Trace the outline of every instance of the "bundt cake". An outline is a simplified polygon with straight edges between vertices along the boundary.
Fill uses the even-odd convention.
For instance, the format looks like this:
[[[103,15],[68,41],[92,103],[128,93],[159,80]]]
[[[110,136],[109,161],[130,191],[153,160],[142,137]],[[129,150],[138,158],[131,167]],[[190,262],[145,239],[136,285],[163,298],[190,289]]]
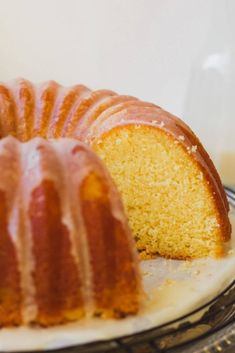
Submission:
[[[12,83],[0,85],[0,133],[2,137],[10,134],[25,142],[36,136],[47,138],[72,137],[80,140],[90,145],[104,161],[112,176],[121,194],[138,249],[144,254],[159,254],[170,258],[187,259],[209,256],[218,257],[223,255],[224,242],[230,240],[231,228],[228,216],[228,203],[218,173],[204,148],[188,126],[179,119],[157,106],[129,96],[121,96],[111,91],[104,90],[92,91],[81,85],[65,88],[54,82],[50,82],[37,86],[25,80],[19,80]]]
[[[69,139],[47,140],[40,138],[34,138],[28,142],[22,143],[10,136],[0,140],[0,317],[0,327],[27,324],[36,324],[47,326],[75,320],[85,316],[118,317],[136,313],[139,309],[142,293],[142,288],[134,242],[125,218],[121,201],[112,181],[98,157],[83,144],[75,140]],[[24,108],[21,119],[26,112]]]

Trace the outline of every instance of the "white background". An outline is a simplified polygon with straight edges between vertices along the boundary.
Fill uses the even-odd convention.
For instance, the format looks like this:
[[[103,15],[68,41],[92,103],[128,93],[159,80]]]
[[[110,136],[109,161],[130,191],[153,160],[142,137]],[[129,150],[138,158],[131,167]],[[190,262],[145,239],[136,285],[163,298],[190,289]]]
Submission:
[[[20,0],[2,0],[0,12],[0,45],[1,61],[0,74],[1,80],[7,80],[20,75],[36,81],[52,78],[66,84],[81,82],[95,88],[111,88],[119,92],[132,94],[144,99],[158,103],[181,116],[183,100],[188,82],[190,69],[193,59],[197,54],[202,46],[210,25],[210,18],[208,18],[214,0],[110,0]]]

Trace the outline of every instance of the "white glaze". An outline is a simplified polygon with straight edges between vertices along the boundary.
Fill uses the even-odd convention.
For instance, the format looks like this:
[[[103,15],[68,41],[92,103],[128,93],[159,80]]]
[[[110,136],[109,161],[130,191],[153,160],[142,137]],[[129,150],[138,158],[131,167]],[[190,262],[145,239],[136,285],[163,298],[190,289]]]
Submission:
[[[70,229],[70,239],[72,244],[71,251],[77,265],[78,271],[81,276],[81,282],[83,286],[82,290],[85,307],[85,311],[88,316],[94,311],[94,291],[92,286],[93,282],[90,255],[87,240],[86,230],[81,212],[80,199],[78,193],[80,183],[93,169],[93,167],[89,165],[88,158],[83,158],[82,165],[80,164],[82,156],[78,151],[79,156],[77,160],[74,155],[71,159],[72,149],[78,146],[77,142],[74,139],[74,144],[70,141],[68,149],[67,139],[61,139],[58,144],[58,140],[53,141],[54,149],[58,152],[58,156],[60,156],[60,160],[63,165],[63,170],[66,187],[66,195],[62,198],[63,202],[63,217],[62,222]],[[64,207],[64,200],[67,200],[67,211]],[[86,151],[85,154],[87,156]]]

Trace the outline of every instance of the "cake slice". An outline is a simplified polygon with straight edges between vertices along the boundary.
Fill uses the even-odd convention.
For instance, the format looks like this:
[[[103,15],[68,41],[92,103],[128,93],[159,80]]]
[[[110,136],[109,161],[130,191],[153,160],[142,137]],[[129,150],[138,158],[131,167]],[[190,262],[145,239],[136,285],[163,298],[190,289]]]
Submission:
[[[229,206],[218,174],[211,160],[198,139],[190,129],[179,119],[158,107],[132,102],[123,106],[119,105],[118,109],[108,110],[97,118],[90,131],[89,142],[107,166],[121,193],[138,249],[145,256],[159,255],[176,259],[191,259],[209,256],[214,257],[221,257],[224,253],[224,243],[230,239],[231,228],[228,216]]]

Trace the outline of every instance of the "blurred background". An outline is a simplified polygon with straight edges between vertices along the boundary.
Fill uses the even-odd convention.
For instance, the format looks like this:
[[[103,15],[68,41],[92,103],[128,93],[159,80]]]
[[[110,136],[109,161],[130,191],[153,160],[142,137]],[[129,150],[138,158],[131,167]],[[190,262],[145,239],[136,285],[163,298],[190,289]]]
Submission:
[[[144,100],[150,101],[159,105],[184,119],[198,135],[211,154],[226,183],[235,185],[235,4],[235,0],[79,0],[42,0],[38,1],[24,0],[0,0],[0,80],[5,81],[21,76],[36,82],[53,79],[65,85],[83,83],[92,88],[109,88],[123,94],[134,95]]]

